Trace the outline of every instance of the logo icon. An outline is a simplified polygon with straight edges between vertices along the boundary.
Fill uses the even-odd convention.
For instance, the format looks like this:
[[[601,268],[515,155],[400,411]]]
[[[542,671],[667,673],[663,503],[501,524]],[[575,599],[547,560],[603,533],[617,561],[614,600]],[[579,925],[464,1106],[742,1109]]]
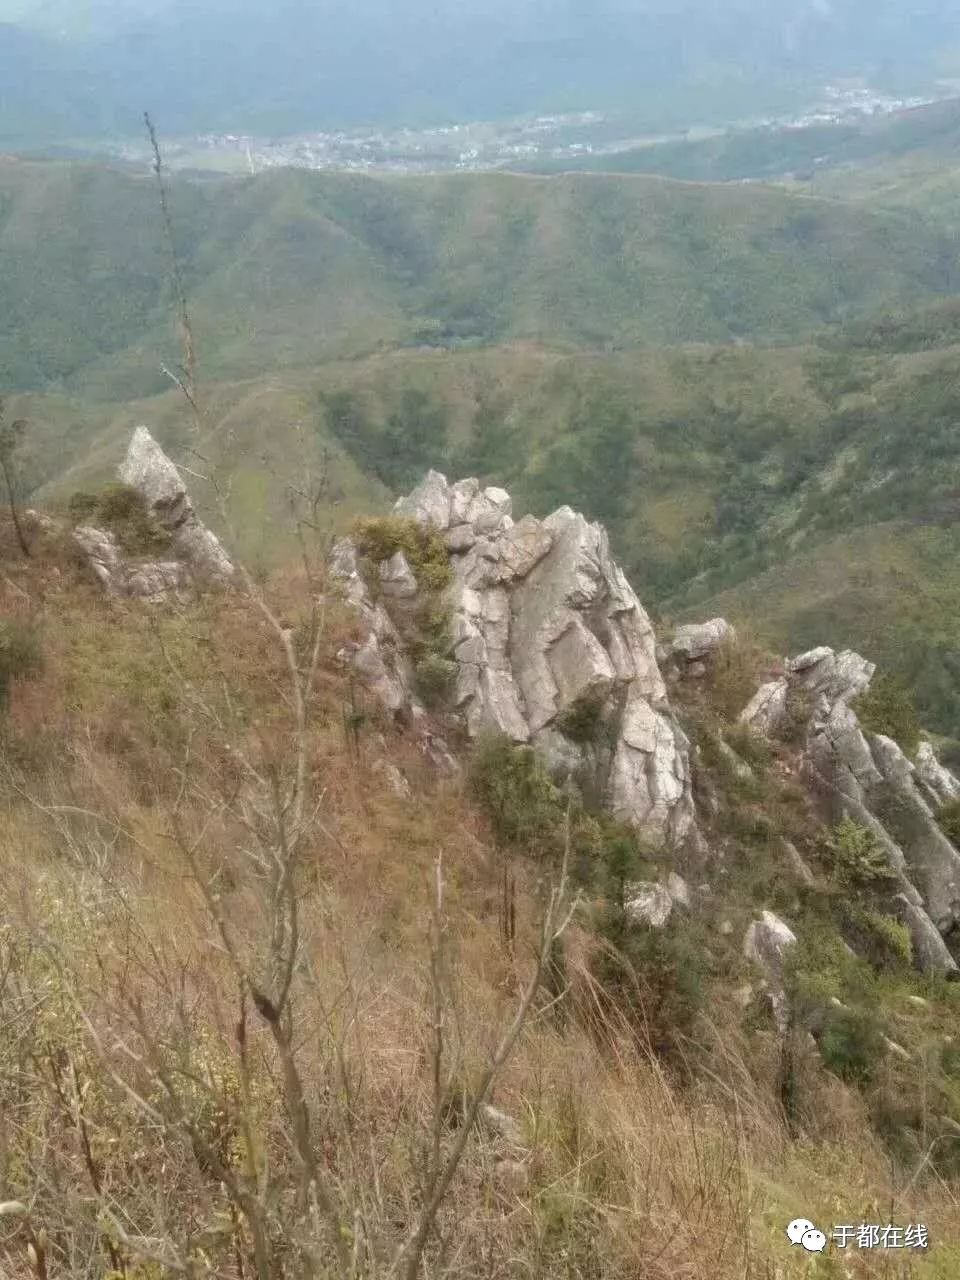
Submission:
[[[827,1240],[825,1234],[816,1227],[814,1223],[807,1219],[799,1218],[790,1222],[786,1229],[786,1233],[791,1244],[800,1246],[810,1253],[822,1253],[826,1246]]]

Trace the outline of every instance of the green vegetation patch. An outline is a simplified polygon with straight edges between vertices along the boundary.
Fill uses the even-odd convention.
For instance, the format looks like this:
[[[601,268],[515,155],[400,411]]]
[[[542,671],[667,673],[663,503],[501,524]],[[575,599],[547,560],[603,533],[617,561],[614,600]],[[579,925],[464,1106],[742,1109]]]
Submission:
[[[865,731],[891,737],[909,757],[914,756],[920,741],[921,727],[917,711],[909,691],[904,682],[889,673],[884,673],[873,680],[869,688],[851,703]]]
[[[159,555],[170,550],[170,538],[150,512],[141,494],[134,488],[117,483],[107,486],[98,493],[76,492],[68,501],[68,513],[75,524],[90,525],[113,533],[123,550],[130,555]]]
[[[846,816],[831,831],[824,834],[820,842],[821,851],[831,867],[833,876],[840,885],[853,888],[874,887],[895,881],[895,875],[888,862],[885,852],[875,833]]]
[[[361,556],[366,562],[368,583],[375,591],[380,583],[372,569],[401,550],[416,577],[419,588],[426,592],[438,594],[453,582],[453,575],[448,552],[442,536],[434,527],[420,523],[411,517],[391,516],[359,519],[353,524],[351,532]]]

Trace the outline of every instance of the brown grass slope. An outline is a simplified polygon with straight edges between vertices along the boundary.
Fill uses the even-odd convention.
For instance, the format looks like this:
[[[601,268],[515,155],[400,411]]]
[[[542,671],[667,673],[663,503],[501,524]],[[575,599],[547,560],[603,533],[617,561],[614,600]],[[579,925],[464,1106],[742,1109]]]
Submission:
[[[514,944],[502,932],[504,863],[463,779],[439,780],[404,737],[351,689],[335,657],[351,626],[332,603],[324,619],[304,723],[297,720],[291,673],[309,669],[316,585],[298,568],[275,573],[264,588],[152,609],[106,600],[87,582],[56,534],[39,541],[26,562],[4,531],[0,569],[8,697],[0,728],[0,1255],[5,1274],[65,1276],[392,1276],[391,1262],[431,1194],[433,1171],[459,1139],[459,1117],[513,1011],[529,969],[550,866],[515,857],[517,928]],[[733,1001],[740,942],[715,942],[719,974],[687,1048],[696,1073],[659,1061],[636,1021],[616,1016],[590,975],[593,940],[578,915],[567,938],[567,1018],[543,995],[495,1085],[492,1102],[519,1122],[521,1148],[483,1128],[470,1138],[425,1249],[428,1275],[737,1280],[811,1275],[811,1263],[788,1245],[782,1228],[800,1212],[818,1221],[925,1221],[934,1247],[889,1259],[851,1252],[844,1275],[947,1278],[957,1273],[960,1212],[954,1188],[919,1168],[892,1175],[855,1092],[811,1066],[808,1101],[816,1118],[802,1143],[789,1141],[776,1099],[776,1050],[768,1031],[749,1032]],[[277,881],[268,833],[292,786],[308,797],[289,883]],[[279,978],[270,965],[294,925],[277,911],[277,899],[296,903],[297,962]],[[714,691],[718,710],[758,671],[731,670]],[[412,796],[395,795],[381,761],[403,769]],[[283,1017],[262,997],[287,983]],[[751,899],[732,897],[738,928]]]

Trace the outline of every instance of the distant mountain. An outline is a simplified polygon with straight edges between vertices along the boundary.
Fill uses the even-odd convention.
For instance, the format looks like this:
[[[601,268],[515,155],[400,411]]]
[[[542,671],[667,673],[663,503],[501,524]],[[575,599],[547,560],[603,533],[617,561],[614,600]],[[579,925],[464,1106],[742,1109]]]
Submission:
[[[149,7],[117,0],[82,5],[66,0],[31,5],[8,0],[4,15],[54,41],[49,58],[21,57],[20,93],[10,93],[0,130],[7,138],[60,140],[62,118],[72,138],[107,130],[136,131],[143,108],[154,109],[169,132],[227,128],[280,132],[358,122],[494,118],[528,111],[631,106],[654,123],[726,118],[802,97],[827,76],[868,74],[890,82],[908,82],[947,72],[960,61],[960,16],[948,0],[821,0],[789,5],[783,0],[734,0],[720,7],[709,0],[531,0],[519,5],[500,0],[476,0],[464,5],[417,0],[398,6],[386,0],[279,1],[269,6],[242,0],[157,0]],[[48,90],[33,113],[30,80]],[[94,79],[98,87],[94,101],[85,92]],[[8,58],[16,38],[7,30]]]
[[[949,237],[911,218],[792,196],[778,189],[685,185],[648,177],[460,175],[423,179],[389,179],[286,170],[222,183],[173,181],[170,192],[179,245],[210,375],[234,377],[403,345],[452,346],[522,340],[595,349],[754,339],[765,343],[795,340],[827,324],[888,304],[903,304],[960,289],[960,269]],[[167,260],[151,177],[96,166],[8,161],[0,167],[0,380],[12,390],[62,383],[126,397],[163,386],[157,366],[170,344]]]

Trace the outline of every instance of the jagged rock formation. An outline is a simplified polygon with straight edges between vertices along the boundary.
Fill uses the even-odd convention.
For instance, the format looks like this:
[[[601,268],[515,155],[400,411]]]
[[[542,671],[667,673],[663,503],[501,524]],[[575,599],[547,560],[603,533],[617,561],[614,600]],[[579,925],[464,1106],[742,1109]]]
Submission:
[[[805,690],[811,706],[806,731],[802,765],[804,776],[815,792],[826,799],[834,819],[848,817],[870,830],[884,853],[896,880],[892,903],[911,932],[915,955],[923,968],[955,972],[958,967],[944,939],[960,922],[960,854],[938,825],[933,809],[944,799],[960,795],[960,782],[939,764],[929,744],[924,743],[915,766],[891,738],[864,730],[850,702],[868,688],[876,667],[856,653],[821,647],[786,661],[787,679],[762,686],[740,718],[762,732],[773,732],[785,714],[791,686]]]
[[[529,515],[514,523],[509,494],[469,479],[453,484],[433,470],[413,492],[396,504],[395,513],[433,527],[444,536],[455,580],[444,598],[452,619],[451,657],[456,663],[454,707],[471,737],[493,729],[517,742],[538,745],[556,774],[588,776],[610,811],[652,836],[673,843],[696,839],[687,740],[672,713],[656,657],[653,628],[633,590],[611,556],[606,532],[566,506],[541,521]],[[335,548],[332,567],[364,621],[365,637],[349,657],[359,675],[391,711],[418,714],[408,669],[389,610],[416,593],[410,565],[394,557],[380,566],[381,603],[374,603],[358,571],[355,546],[346,538]],[[572,719],[589,720],[598,731],[587,735],[572,731]]]
[[[143,425],[135,429],[126,456],[118,471],[119,481],[139,493],[149,514],[169,537],[171,557],[161,561],[125,555],[114,532],[83,525],[74,530],[73,537],[93,573],[109,594],[157,601],[183,592],[190,584],[225,585],[232,579],[235,569],[217,537],[199,521],[179,471]]]

